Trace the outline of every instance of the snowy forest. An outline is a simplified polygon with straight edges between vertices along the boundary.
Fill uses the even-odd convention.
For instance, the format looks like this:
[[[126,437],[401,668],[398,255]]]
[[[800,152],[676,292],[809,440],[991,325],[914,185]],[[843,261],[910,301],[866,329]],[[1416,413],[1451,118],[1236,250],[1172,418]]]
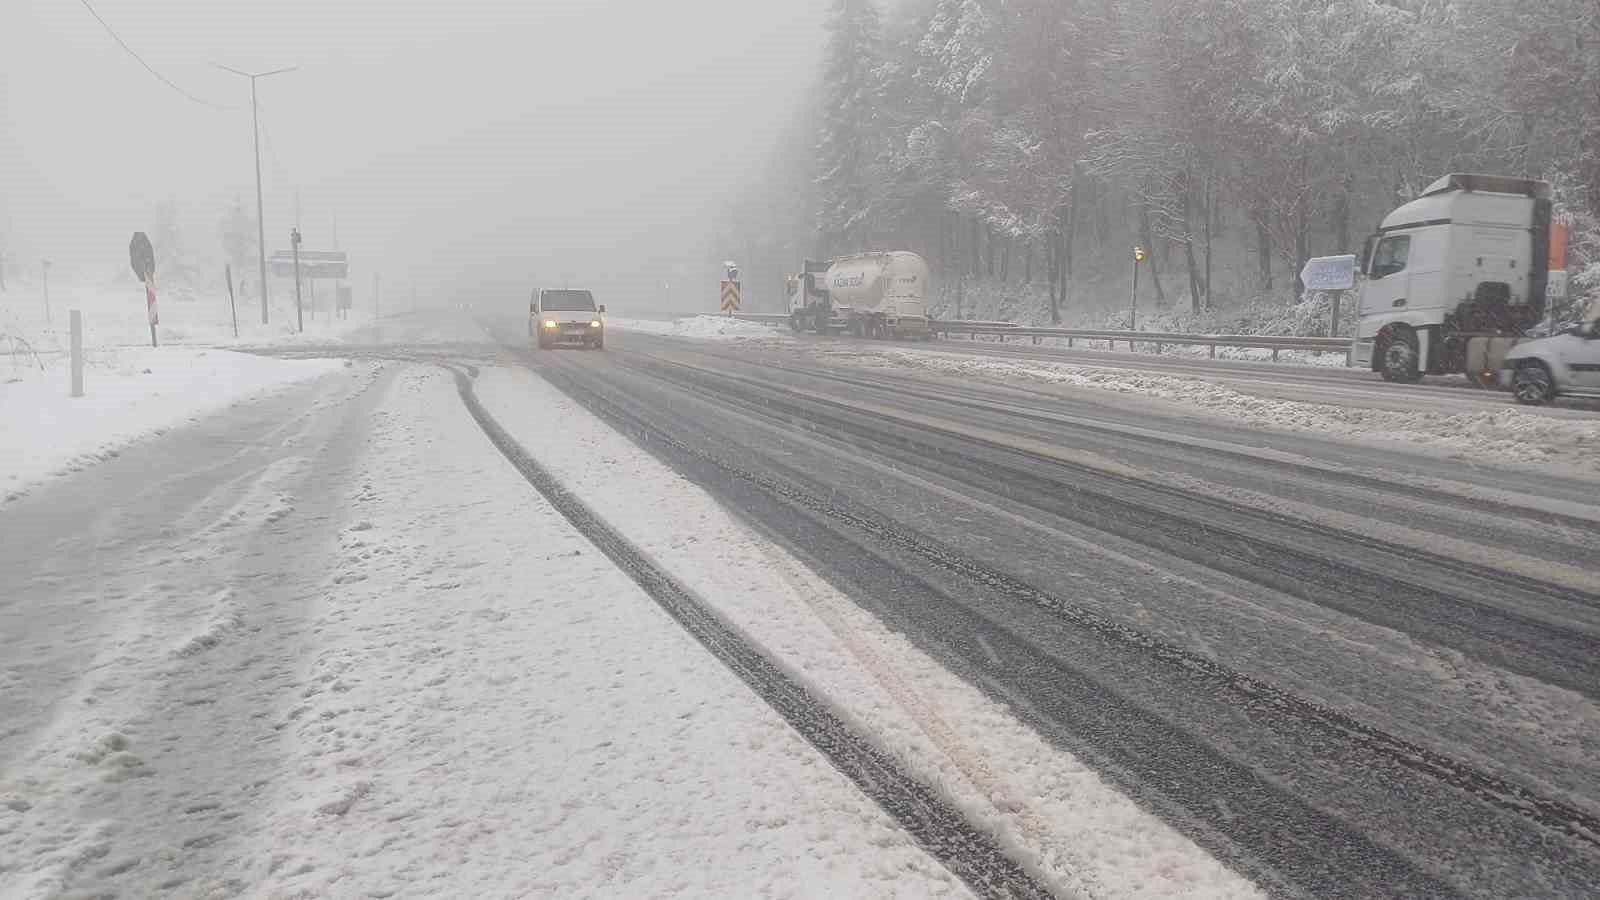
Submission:
[[[1229,309],[1288,308],[1304,300],[1297,274],[1308,257],[1356,251],[1382,215],[1449,171],[1475,171],[1534,176],[1553,183],[1559,214],[1572,226],[1576,295],[1600,288],[1600,0],[880,0],[832,0],[825,37],[817,45],[815,86],[759,178],[726,215],[723,246],[742,257],[753,294],[774,306],[783,273],[812,258],[873,249],[912,248],[933,264],[937,315],[1101,324],[1127,304],[1131,246],[1153,248],[1144,302],[1192,324]]]

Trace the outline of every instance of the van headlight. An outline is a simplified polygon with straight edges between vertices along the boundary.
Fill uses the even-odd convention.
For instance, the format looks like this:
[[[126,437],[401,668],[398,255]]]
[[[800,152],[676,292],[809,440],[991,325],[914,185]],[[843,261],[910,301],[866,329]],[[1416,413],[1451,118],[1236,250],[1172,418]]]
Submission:
[[[543,324],[544,328],[549,329],[554,329],[558,327],[558,323],[554,320],[546,320]]]
[[[598,320],[592,320],[589,324],[591,328],[598,328],[602,327],[602,323]]]

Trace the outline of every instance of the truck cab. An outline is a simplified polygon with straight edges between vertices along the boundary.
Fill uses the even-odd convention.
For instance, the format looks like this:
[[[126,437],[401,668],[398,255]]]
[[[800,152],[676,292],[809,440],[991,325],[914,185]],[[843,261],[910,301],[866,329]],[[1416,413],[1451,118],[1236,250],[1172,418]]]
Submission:
[[[1505,338],[1504,347],[1539,320],[1544,310],[1551,223],[1550,188],[1545,182],[1511,177],[1455,173],[1441,178],[1414,200],[1389,213],[1362,253],[1358,330],[1350,364],[1368,367],[1392,382],[1416,382],[1424,375],[1468,371],[1469,344],[1476,338]]]
[[[596,305],[592,292],[585,290],[537,290],[530,301],[529,322],[529,341],[540,349],[552,349],[561,344],[575,344],[592,349],[604,349],[605,305]]]

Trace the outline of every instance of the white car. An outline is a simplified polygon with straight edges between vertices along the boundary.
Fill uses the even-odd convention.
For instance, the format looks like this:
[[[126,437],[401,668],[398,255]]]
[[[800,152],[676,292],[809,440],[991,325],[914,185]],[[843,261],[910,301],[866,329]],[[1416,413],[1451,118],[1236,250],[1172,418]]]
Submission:
[[[1519,403],[1534,405],[1546,404],[1559,396],[1600,397],[1600,319],[1574,325],[1557,334],[1517,344],[1507,353],[1500,371],[1500,384],[1511,389]]]

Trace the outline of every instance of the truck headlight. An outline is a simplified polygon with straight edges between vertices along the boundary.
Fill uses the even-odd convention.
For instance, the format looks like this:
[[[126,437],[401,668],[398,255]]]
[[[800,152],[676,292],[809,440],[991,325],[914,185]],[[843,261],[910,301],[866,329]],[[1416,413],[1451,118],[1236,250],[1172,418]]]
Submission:
[[[546,320],[543,324],[546,329],[554,329],[558,327],[558,323],[554,320]]]

